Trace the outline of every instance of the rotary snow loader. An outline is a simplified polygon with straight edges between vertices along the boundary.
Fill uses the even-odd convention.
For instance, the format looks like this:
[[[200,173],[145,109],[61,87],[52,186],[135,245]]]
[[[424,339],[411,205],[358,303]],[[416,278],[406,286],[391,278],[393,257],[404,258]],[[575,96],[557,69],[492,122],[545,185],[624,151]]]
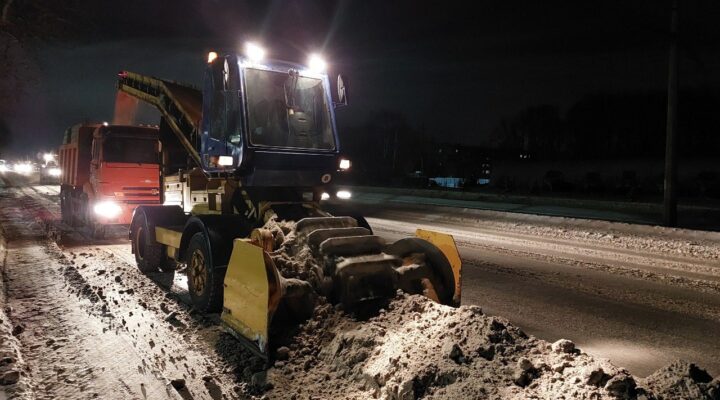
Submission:
[[[256,47],[246,56],[210,53],[202,91],[191,86],[125,71],[119,73],[115,123],[131,123],[139,101],[148,103],[161,112],[159,131],[162,150],[160,191],[163,205],[136,207],[129,233],[138,268],[144,273],[172,269],[178,262],[187,264],[188,288],[194,308],[206,313],[221,312],[221,320],[254,351],[267,356],[271,328],[291,320],[304,320],[311,315],[315,299],[320,295],[350,310],[394,298],[398,290],[424,295],[444,304],[460,305],[461,262],[452,237],[441,233],[417,230],[417,237],[403,239],[389,245],[374,234],[363,217],[332,216],[321,208],[321,201],[329,196],[347,197],[343,191],[333,190],[333,180],[350,167],[350,161],[342,157],[335,122],[335,108],[347,104],[346,86],[338,75],[337,103],[332,100],[329,77],[323,70],[324,63],[315,58],[307,65],[261,59]]]

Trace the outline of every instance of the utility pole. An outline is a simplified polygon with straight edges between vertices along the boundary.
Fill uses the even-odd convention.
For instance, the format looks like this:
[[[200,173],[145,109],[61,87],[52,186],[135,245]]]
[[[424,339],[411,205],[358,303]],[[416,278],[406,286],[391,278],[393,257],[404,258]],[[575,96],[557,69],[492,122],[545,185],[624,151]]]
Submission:
[[[671,29],[670,47],[669,54],[667,108],[666,139],[665,162],[664,195],[664,206],[663,219],[666,226],[677,226],[677,204],[676,181],[677,176],[676,157],[677,106],[678,88],[678,0],[672,0]]]

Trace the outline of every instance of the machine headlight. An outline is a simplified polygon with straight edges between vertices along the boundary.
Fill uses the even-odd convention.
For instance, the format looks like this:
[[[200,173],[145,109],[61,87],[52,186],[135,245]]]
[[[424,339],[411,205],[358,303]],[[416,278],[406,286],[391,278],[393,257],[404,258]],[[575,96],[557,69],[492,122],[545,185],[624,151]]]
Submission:
[[[3,164],[1,165],[0,166],[0,172],[4,172],[8,171],[8,167],[4,164]]]
[[[219,156],[218,163],[218,165],[223,166],[232,166],[233,164],[233,157],[231,156]]]
[[[351,161],[347,159],[341,159],[339,163],[339,169],[342,170],[346,170],[350,169],[351,165]]]
[[[61,169],[59,168],[50,168],[48,171],[49,176],[58,177],[61,175]]]
[[[351,192],[346,190],[341,190],[337,192],[336,195],[339,199],[350,199],[352,196]]]
[[[116,203],[112,201],[102,201],[96,204],[95,203],[93,210],[98,216],[102,216],[108,218],[114,218],[118,216],[122,212],[122,208]]]
[[[321,56],[317,54],[313,54],[309,57],[308,64],[309,69],[313,72],[320,73],[324,72],[327,68],[327,64],[325,60]]]
[[[265,56],[265,49],[254,43],[248,42],[245,46],[245,52],[247,57],[252,61],[257,62],[263,60]]]
[[[328,200],[330,197],[331,196],[327,193],[325,192],[321,194],[321,200]]]

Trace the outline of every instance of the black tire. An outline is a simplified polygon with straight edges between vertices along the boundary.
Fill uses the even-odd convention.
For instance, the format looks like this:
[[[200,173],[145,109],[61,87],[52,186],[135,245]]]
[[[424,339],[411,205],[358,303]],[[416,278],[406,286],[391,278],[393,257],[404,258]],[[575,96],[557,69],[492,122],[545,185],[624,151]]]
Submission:
[[[81,211],[77,213],[80,219],[78,226],[84,226],[89,227],[92,231],[92,208],[91,210],[89,199],[87,195],[83,193],[80,198],[81,207]]]
[[[192,301],[194,307],[202,313],[215,313],[221,311],[223,302],[223,283],[226,270],[226,267],[214,267],[212,257],[204,233],[198,232],[191,237],[187,250],[185,258],[187,265],[188,288]]]
[[[67,191],[61,190],[60,198],[61,208],[61,222],[67,225],[71,225],[71,218],[70,200]]]
[[[100,240],[104,239],[106,236],[106,226],[102,224],[97,223],[93,223],[91,226],[92,235],[93,239]]]
[[[149,229],[146,219],[144,217],[142,222],[134,226],[132,233],[132,244],[138,269],[144,274],[156,272],[161,268],[166,257],[163,253],[163,246],[153,241],[151,237],[147,233]]]

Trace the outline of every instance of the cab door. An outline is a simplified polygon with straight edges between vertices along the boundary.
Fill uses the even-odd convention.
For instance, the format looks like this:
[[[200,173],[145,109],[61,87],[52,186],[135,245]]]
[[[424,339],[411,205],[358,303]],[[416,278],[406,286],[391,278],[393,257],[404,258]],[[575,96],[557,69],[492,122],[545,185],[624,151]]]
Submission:
[[[242,156],[242,113],[239,71],[236,57],[226,56],[215,60],[208,68],[206,73],[203,94],[202,155],[203,165],[206,170],[214,171],[225,170],[229,167],[237,167]],[[220,165],[221,156],[232,157],[232,164]]]

